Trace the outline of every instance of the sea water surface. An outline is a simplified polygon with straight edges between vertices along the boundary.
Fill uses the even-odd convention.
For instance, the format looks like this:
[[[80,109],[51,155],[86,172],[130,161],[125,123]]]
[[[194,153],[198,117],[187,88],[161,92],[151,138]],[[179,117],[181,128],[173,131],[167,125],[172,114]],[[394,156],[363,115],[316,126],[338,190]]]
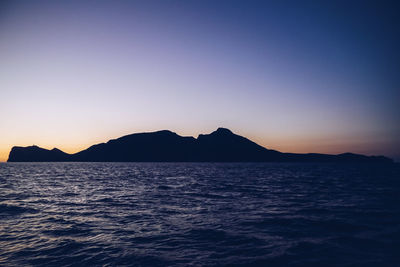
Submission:
[[[0,165],[0,266],[44,265],[49,266],[202,266],[228,265],[259,266],[400,266],[400,165],[290,164],[268,163],[5,163]]]

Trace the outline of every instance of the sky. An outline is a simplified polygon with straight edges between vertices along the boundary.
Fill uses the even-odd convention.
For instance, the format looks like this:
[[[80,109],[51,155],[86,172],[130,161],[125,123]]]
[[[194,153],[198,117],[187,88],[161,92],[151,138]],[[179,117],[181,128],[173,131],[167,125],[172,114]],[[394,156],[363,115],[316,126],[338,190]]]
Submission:
[[[116,1],[0,1],[0,161],[6,161],[11,147],[34,145],[50,149],[57,147],[66,152],[73,153],[95,144],[132,133],[168,129],[182,135],[196,136],[201,133],[210,133],[218,127],[225,127],[266,147],[284,152],[314,152],[335,154],[349,152],[371,155],[384,155],[400,160],[400,34],[399,7],[395,1],[243,1]]]

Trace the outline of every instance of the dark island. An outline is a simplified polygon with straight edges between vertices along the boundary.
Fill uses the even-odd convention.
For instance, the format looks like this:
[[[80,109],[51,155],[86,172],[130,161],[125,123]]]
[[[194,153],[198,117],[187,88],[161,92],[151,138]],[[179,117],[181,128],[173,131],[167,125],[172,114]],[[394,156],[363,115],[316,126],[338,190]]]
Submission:
[[[234,134],[230,130],[223,128],[219,128],[210,134],[200,134],[197,139],[193,137],[182,137],[173,132],[166,130],[147,133],[138,133],[125,136],[92,146],[87,149],[74,154],[68,154],[56,148],[49,150],[35,146],[23,147],[13,147],[9,155],[8,162],[122,162],[353,162],[376,163],[392,163],[392,160],[383,156],[368,156],[349,153],[334,155],[312,153],[306,154],[284,153],[274,150],[267,149],[244,137]]]

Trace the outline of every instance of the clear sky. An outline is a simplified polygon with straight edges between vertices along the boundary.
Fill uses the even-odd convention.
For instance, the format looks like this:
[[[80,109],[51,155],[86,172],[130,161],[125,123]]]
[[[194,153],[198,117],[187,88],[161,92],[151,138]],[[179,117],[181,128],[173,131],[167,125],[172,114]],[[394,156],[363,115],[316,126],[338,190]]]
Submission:
[[[388,1],[166,1],[0,1],[0,161],[5,161],[12,146],[36,145],[47,148],[57,147],[67,152],[76,152],[93,144],[136,132],[169,129],[183,135],[196,135],[211,132],[221,125],[266,147],[286,152],[302,152],[383,154],[400,160],[400,56],[399,7]]]

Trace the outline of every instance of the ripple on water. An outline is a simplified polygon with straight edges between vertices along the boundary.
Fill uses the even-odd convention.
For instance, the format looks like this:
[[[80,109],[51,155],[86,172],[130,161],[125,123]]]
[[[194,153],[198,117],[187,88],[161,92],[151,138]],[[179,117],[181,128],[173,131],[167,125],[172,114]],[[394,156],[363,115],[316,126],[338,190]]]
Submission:
[[[112,266],[123,265],[160,266],[217,265],[300,266],[400,266],[399,250],[400,244],[400,209],[399,205],[400,185],[400,169],[398,165],[391,167],[356,165],[312,164],[260,164],[167,163],[13,163],[0,165],[0,266],[50,265]]]
[[[0,204],[0,215],[1,217],[8,216],[15,216],[26,213],[35,213],[39,212],[38,210],[31,208],[5,204]]]

